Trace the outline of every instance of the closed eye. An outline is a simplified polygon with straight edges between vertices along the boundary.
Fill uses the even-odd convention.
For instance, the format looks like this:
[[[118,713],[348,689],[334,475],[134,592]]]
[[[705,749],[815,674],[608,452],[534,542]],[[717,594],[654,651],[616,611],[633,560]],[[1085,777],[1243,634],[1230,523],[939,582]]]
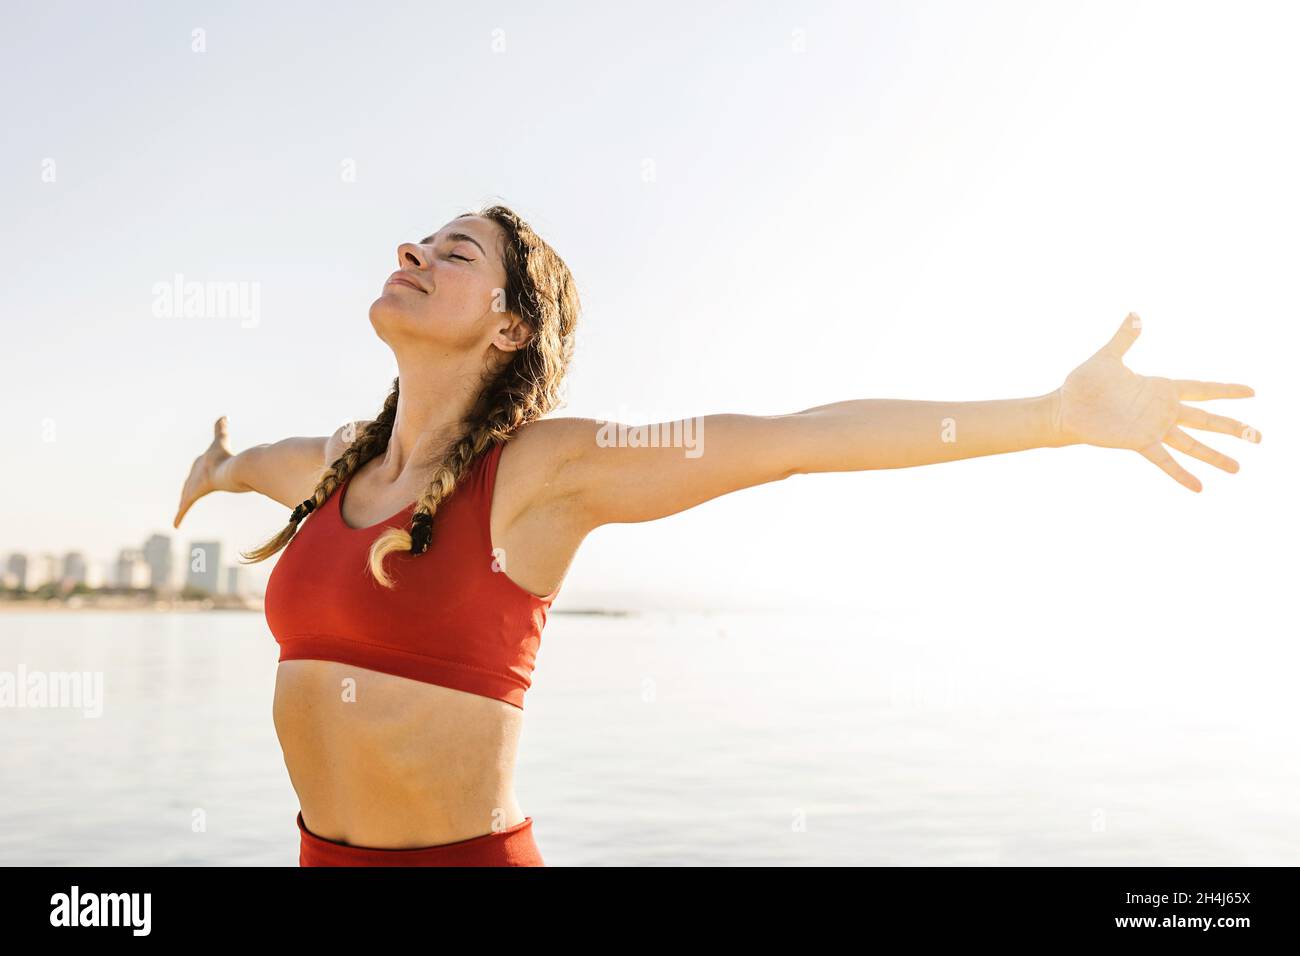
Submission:
[[[453,254],[448,257],[451,258],[457,258],[467,262],[471,262],[475,260],[457,254]]]

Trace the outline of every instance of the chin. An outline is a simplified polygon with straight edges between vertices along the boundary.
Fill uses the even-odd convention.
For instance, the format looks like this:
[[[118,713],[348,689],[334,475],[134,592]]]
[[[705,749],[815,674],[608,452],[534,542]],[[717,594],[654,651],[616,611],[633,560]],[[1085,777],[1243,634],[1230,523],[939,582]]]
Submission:
[[[428,319],[423,316],[398,294],[383,294],[372,303],[369,310],[369,317],[372,327],[380,339],[387,343],[414,337],[419,338],[429,335]]]
[[[392,297],[388,295],[382,295],[370,305],[369,318],[371,326],[380,338],[386,340],[385,333],[393,327],[395,321],[399,321],[400,306],[392,301]]]

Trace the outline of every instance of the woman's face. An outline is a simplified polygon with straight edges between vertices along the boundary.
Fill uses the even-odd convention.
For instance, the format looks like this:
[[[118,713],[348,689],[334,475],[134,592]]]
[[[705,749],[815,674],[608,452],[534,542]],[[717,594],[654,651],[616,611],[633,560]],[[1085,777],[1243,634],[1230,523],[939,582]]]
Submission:
[[[397,250],[398,269],[386,279],[380,297],[370,306],[370,320],[378,336],[392,348],[405,341],[432,343],[457,351],[470,351],[490,342],[507,351],[519,344],[518,320],[504,311],[506,275],[501,253],[505,233],[494,221],[476,216],[457,217],[435,233],[415,243],[402,243]]]

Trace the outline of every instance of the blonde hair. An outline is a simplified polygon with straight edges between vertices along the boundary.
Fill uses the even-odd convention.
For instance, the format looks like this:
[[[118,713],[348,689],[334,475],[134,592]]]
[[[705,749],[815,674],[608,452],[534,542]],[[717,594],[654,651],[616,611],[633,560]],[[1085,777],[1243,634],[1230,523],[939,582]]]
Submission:
[[[515,213],[506,206],[494,205],[472,214],[494,220],[506,234],[503,255],[506,274],[505,309],[520,316],[533,329],[529,339],[494,376],[487,379],[477,401],[462,423],[463,432],[434,470],[425,491],[417,501],[409,528],[388,528],[374,541],[368,556],[369,571],[384,588],[394,585],[384,566],[385,557],[396,550],[421,555],[430,545],[432,519],[441,503],[449,497],[477,459],[496,444],[506,442],[518,428],[547,414],[561,402],[561,385],[573,353],[580,303],[572,275],[562,259]],[[293,537],[303,517],[319,506],[360,467],[386,450],[395,419],[401,381],[396,377],[379,415],[359,429],[355,440],[325,469],[312,496],[295,509],[288,524],[269,541],[242,556],[250,563],[263,560],[284,548]]]

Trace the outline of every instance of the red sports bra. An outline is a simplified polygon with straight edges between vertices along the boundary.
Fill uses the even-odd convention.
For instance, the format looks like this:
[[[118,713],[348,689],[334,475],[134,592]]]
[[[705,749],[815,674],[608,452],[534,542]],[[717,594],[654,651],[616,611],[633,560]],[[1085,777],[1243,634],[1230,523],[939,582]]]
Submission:
[[[510,579],[493,553],[489,518],[496,473],[504,442],[483,453],[433,515],[431,547],[420,556],[391,552],[384,561],[395,588],[386,589],[372,578],[367,567],[369,547],[386,527],[407,527],[414,502],[388,520],[357,530],[342,521],[341,506],[350,478],[304,521],[280,557],[268,581],[264,604],[267,622],[280,648],[279,660],[311,659],[340,662],[501,700],[522,708],[549,608],[560,588],[543,598],[530,593]]]

